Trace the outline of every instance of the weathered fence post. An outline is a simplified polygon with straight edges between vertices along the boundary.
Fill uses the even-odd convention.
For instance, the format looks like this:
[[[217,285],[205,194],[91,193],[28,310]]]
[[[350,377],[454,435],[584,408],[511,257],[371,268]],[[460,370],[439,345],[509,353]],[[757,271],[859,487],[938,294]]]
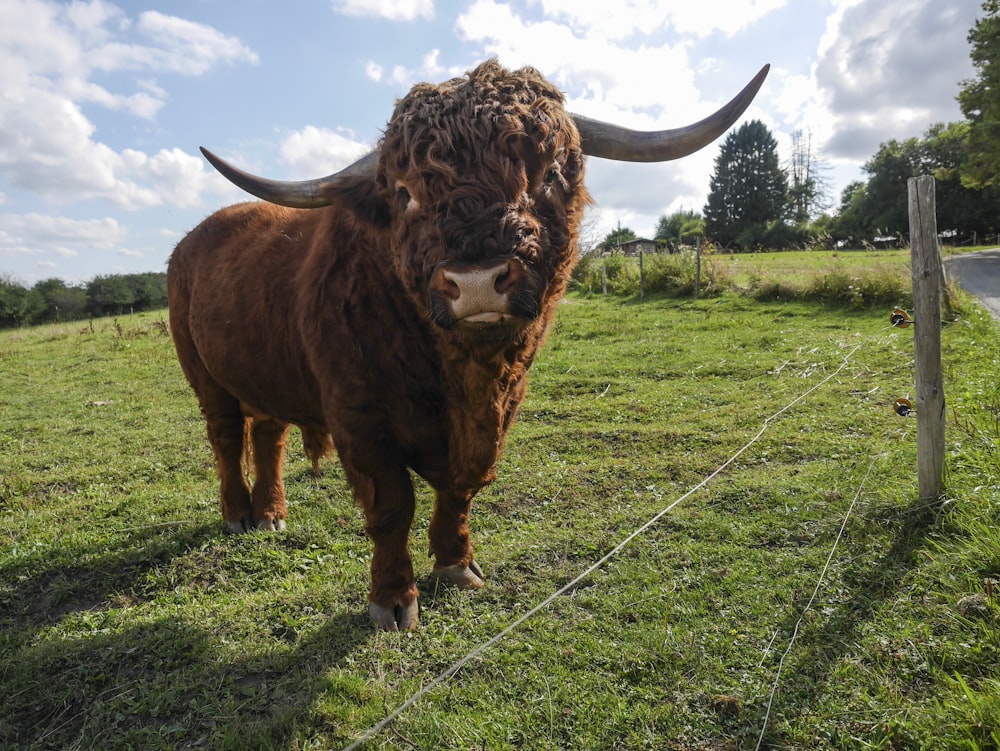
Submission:
[[[941,283],[943,275],[937,236],[934,177],[922,176],[908,179],[911,267],[914,303],[915,403],[917,421],[918,481],[920,498],[938,498],[943,486],[945,437],[945,402],[941,358]]]
[[[607,281],[606,262],[602,260],[601,274],[602,288],[602,293],[607,296]]]
[[[640,246],[639,251],[639,261],[640,283],[640,299],[644,299],[644,254],[642,249]]]
[[[700,297],[700,287],[701,265],[702,237],[698,237],[696,244],[696,262],[695,285],[694,298],[699,299]]]

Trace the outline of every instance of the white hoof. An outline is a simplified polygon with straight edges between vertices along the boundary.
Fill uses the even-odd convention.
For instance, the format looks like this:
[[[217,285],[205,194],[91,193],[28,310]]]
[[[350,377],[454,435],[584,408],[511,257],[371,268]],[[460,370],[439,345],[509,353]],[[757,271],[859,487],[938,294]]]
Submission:
[[[260,531],[265,531],[269,532],[282,531],[286,528],[286,524],[284,519],[279,519],[275,521],[265,518],[256,523],[256,529]]]
[[[467,568],[458,564],[433,569],[433,574],[461,589],[478,589],[484,585],[484,575],[478,563],[473,560]]]
[[[373,624],[386,631],[392,632],[413,630],[419,626],[419,613],[418,602],[415,600],[407,606],[399,606],[387,607],[369,602],[369,617]]]

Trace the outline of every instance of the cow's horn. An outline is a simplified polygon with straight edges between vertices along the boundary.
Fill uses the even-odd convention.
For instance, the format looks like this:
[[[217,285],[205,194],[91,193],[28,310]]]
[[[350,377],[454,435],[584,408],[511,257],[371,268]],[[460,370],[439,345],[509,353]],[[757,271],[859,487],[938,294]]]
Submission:
[[[742,114],[752,101],[762,84],[769,70],[769,65],[765,65],[737,96],[712,115],[692,125],[670,130],[645,132],[631,130],[574,114],[574,119],[581,136],[583,152],[589,155],[620,161],[649,162],[673,160],[694,153],[714,140],[728,129]]]
[[[578,115],[572,115],[581,135],[583,151],[589,155],[621,161],[651,162],[677,159],[699,150],[725,132],[745,111],[761,86],[769,70],[766,64],[737,96],[715,113],[695,124],[671,130],[645,132],[631,130]],[[315,208],[330,205],[322,188],[339,176],[351,174],[375,175],[377,151],[371,152],[342,170],[322,178],[302,181],[278,181],[256,176],[238,169],[203,147],[201,151],[209,162],[225,177],[240,188],[257,197],[270,202],[295,208]]]
[[[337,177],[350,174],[367,174],[374,175],[377,161],[377,152],[373,151],[338,172],[322,178],[302,181],[278,181],[256,176],[234,167],[202,146],[201,151],[209,162],[225,177],[237,186],[249,193],[266,201],[294,208],[317,208],[329,205],[330,201],[324,194],[323,187]]]

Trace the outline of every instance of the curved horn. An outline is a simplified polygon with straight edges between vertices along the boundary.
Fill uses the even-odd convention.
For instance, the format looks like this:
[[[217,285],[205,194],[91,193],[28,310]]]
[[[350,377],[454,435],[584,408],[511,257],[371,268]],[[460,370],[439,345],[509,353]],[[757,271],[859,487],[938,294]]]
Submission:
[[[762,84],[769,70],[769,65],[765,65],[737,96],[712,115],[692,125],[671,130],[643,132],[631,130],[615,125],[573,114],[582,142],[582,150],[588,155],[621,161],[647,162],[672,160],[691,154],[709,144],[729,128],[742,114],[752,101]]]
[[[340,171],[324,177],[305,181],[278,181],[256,176],[234,167],[202,146],[201,151],[207,160],[228,180],[247,192],[266,201],[294,208],[317,208],[329,205],[329,201],[323,193],[323,187],[338,177],[345,175],[374,175],[377,161],[377,151],[373,151]]]
[[[583,152],[589,155],[621,161],[651,162],[677,159],[699,150],[725,132],[745,111],[761,86],[769,70],[766,64],[738,95],[714,114],[693,125],[664,131],[636,131],[574,114],[573,118],[581,135]],[[322,188],[342,175],[374,175],[378,157],[377,151],[372,151],[346,168],[325,177],[302,181],[278,181],[256,176],[234,167],[202,146],[203,155],[223,176],[242,189],[263,200],[294,208],[316,208],[329,205]]]

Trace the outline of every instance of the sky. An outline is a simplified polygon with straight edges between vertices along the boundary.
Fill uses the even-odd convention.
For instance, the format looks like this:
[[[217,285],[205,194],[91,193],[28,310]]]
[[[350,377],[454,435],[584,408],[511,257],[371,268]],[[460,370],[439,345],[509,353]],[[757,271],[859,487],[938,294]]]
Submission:
[[[572,0],[238,0],[173,0],[169,2],[0,0],[0,276],[28,286],[55,277],[76,285],[100,275],[163,271],[172,248],[188,230],[216,209],[248,198],[214,172],[197,150],[202,145],[249,171],[279,180],[320,177],[345,166],[375,145],[396,101],[416,82],[448,80],[495,56],[507,67],[534,66],[565,92],[570,111],[640,129],[676,128],[697,121],[728,101],[767,62],[772,71],[742,121],[759,118],[777,138],[780,158],[790,160],[795,133],[808,140],[834,209],[846,184],[866,178],[861,166],[888,140],[921,137],[932,124],[962,120],[956,99],[961,82],[973,76],[967,36],[981,10],[980,0],[629,0],[595,3]],[[586,218],[583,239],[598,241],[618,225],[652,237],[659,218],[678,210],[703,210],[721,138],[695,155],[663,164],[630,164],[588,159],[587,184],[597,203]]]

